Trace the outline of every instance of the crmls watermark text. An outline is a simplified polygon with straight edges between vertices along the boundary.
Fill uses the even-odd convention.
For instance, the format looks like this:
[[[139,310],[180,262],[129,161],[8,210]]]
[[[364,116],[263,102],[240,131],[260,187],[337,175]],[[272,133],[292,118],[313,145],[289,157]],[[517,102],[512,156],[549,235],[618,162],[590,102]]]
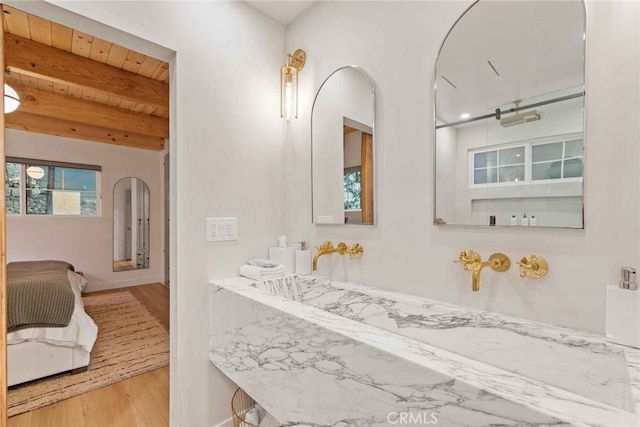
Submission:
[[[438,413],[432,412],[420,412],[416,413],[408,412],[390,412],[387,416],[387,422],[393,425],[432,425],[437,424],[438,420]]]

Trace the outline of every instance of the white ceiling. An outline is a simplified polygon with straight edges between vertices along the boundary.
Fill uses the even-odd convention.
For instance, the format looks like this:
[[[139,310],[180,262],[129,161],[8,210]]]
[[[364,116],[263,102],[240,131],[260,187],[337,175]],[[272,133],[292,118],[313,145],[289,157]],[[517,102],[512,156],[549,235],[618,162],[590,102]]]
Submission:
[[[261,0],[246,0],[247,3],[271,17],[278,22],[286,26],[294,19],[315,2],[315,0],[293,0],[283,1]]]
[[[553,98],[552,92],[579,92],[584,82],[584,47],[583,34],[585,30],[583,5],[581,1],[520,1],[508,2],[480,1],[463,16],[448,37],[438,60],[437,99],[437,118],[445,123],[459,121],[461,113],[469,113],[472,117],[489,113],[498,107],[507,108],[516,100],[530,100],[547,94]],[[486,78],[487,73],[479,73],[488,60],[499,76],[491,73],[491,78]],[[466,83],[455,87],[448,83],[459,75],[467,76]]]

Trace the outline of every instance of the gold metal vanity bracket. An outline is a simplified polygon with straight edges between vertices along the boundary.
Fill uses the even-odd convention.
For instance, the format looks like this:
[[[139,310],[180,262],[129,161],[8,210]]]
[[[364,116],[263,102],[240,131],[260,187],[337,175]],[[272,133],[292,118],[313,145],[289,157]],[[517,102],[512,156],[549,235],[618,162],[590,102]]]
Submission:
[[[520,276],[525,278],[537,279],[545,276],[548,272],[549,267],[547,261],[543,258],[536,255],[530,255],[523,257],[520,261],[516,261],[521,271]]]
[[[482,262],[481,257],[476,251],[472,250],[461,251],[458,260],[452,261],[455,263],[459,263],[467,271],[472,270],[472,290],[475,292],[480,290],[480,273],[484,267],[489,267],[497,272],[503,272],[509,270],[511,263],[509,257],[502,253],[495,253],[490,256],[488,261]]]
[[[318,260],[321,256],[338,252],[341,256],[342,255],[348,254],[350,259],[362,257],[364,251],[362,246],[358,243],[354,243],[351,247],[342,242],[337,245],[337,247],[334,247],[332,242],[326,240],[323,244],[316,247],[317,252],[313,259],[312,267],[315,272],[317,269],[317,264]]]

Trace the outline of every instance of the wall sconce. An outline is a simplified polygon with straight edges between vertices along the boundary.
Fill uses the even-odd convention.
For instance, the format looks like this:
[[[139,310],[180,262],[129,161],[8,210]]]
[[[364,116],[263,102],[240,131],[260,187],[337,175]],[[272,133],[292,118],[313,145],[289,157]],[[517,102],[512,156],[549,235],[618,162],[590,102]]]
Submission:
[[[293,54],[287,53],[287,64],[281,68],[281,118],[286,118],[287,122],[290,122],[292,118],[298,118],[298,72],[302,70],[306,62],[306,54],[304,50],[298,49]]]
[[[4,86],[4,113],[10,113],[14,111],[18,108],[20,104],[20,100],[18,95],[16,91],[11,87],[5,83]]]

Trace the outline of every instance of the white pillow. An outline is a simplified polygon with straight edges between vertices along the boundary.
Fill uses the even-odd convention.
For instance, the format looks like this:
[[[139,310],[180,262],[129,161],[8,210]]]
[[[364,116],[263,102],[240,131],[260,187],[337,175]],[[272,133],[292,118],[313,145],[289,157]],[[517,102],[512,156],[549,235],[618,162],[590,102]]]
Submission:
[[[87,279],[71,270],[67,270],[67,275],[73,291],[79,298],[82,292],[85,288],[88,283]]]

